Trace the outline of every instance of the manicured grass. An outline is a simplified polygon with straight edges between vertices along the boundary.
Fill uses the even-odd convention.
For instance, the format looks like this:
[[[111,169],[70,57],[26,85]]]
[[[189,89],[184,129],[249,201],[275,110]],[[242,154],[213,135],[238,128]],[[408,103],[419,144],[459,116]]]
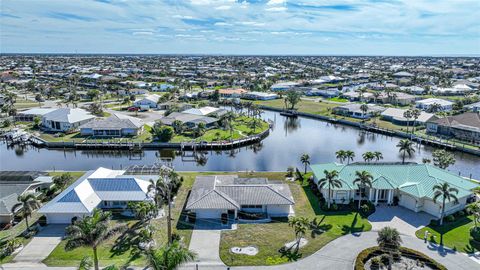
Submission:
[[[309,100],[302,100],[295,106],[299,111],[313,114],[324,115],[331,115],[331,109],[340,105],[337,104],[324,102],[317,102]],[[285,106],[283,99],[274,99],[276,100],[260,101],[253,102],[256,104],[278,108],[283,109]]]
[[[431,236],[428,240],[437,243],[442,243],[446,246],[462,252],[470,253],[476,251],[480,251],[480,243],[473,240],[470,234],[470,230],[474,225],[474,220],[473,216],[467,216],[456,219],[454,222],[446,222],[445,220],[443,226],[428,226],[417,231],[416,236],[421,239],[424,239],[424,234],[427,229]]]
[[[79,143],[88,141],[89,142],[150,142],[152,137],[150,133],[150,127],[144,124],[144,131],[137,136],[120,138],[116,137],[108,138],[98,137],[84,136],[80,135],[80,132],[75,132],[70,134],[66,134],[63,136],[55,136],[55,134],[49,133],[41,133],[40,136],[41,139],[51,142],[75,142]]]
[[[334,98],[328,98],[327,100],[336,102],[340,102],[344,103],[348,102],[348,99],[341,98],[337,97],[332,97]]]
[[[288,261],[287,258],[281,256],[279,250],[285,243],[295,240],[294,228],[290,228],[286,219],[279,219],[266,224],[240,224],[237,230],[233,231],[226,231],[222,232],[220,251],[220,255],[223,262],[230,266],[249,265],[267,265],[284,263]],[[309,230],[305,237],[309,240],[308,244],[300,249],[301,256],[305,257],[310,255],[317,251],[331,241],[343,235],[355,232],[371,230],[371,226],[366,219],[355,213],[350,211],[338,212],[323,212],[320,208],[317,197],[311,191],[307,184],[301,186],[298,182],[288,183],[295,201],[295,215],[298,217],[306,217],[310,219],[316,218],[321,221],[324,226],[325,232],[319,235],[312,235]],[[250,245],[256,246],[260,251],[256,256],[237,255],[230,252],[230,248],[235,246],[240,247],[244,247]],[[284,173],[272,173],[269,178],[279,180],[284,178]]]
[[[8,256],[2,258],[1,256],[0,258],[0,264],[3,264],[10,263],[14,258],[17,254],[13,254]],[[27,239],[22,237],[19,237],[17,238],[21,240],[24,247],[33,239],[31,238]]]
[[[41,102],[40,104],[37,102],[30,100],[18,97],[17,96],[15,103],[12,105],[18,110],[22,110],[29,109],[35,107],[37,107],[41,105]]]

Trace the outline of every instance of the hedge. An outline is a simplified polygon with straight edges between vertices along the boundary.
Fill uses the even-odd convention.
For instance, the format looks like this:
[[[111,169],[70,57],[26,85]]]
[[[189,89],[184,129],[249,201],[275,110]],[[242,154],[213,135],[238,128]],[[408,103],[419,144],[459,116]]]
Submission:
[[[424,254],[418,251],[409,248],[401,247],[400,250],[402,256],[409,257],[414,257],[424,262],[428,266],[433,269],[440,270],[447,270],[447,268],[441,264],[435,261]],[[364,265],[367,261],[373,257],[383,254],[379,246],[375,247],[368,248],[360,252],[357,257],[355,263],[354,270],[365,270],[365,265]]]

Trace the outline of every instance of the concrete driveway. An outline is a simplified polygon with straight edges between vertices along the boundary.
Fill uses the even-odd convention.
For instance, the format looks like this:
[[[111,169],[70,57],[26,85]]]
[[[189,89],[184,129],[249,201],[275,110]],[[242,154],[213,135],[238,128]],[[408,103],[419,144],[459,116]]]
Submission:
[[[415,237],[415,232],[420,229],[429,224],[432,219],[435,219],[435,217],[423,212],[416,213],[410,210],[400,206],[385,206],[381,205],[376,207],[376,212],[369,216],[368,219],[372,226],[372,231],[377,231],[384,227],[389,226],[395,228],[402,234],[411,236]]]
[[[214,220],[197,220],[191,238],[189,248],[191,250],[198,254],[196,262],[187,265],[195,265],[213,267],[215,266],[220,267],[225,267],[224,263],[221,260],[219,254],[221,235],[222,228],[224,228],[221,224],[218,219]]]
[[[48,225],[33,238],[14,258],[14,262],[41,263],[53,250],[61,241],[65,233],[65,225]]]

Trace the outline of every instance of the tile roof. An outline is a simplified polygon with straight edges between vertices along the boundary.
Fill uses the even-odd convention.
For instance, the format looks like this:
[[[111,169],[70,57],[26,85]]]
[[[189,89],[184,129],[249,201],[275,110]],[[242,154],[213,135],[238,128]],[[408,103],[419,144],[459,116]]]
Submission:
[[[347,165],[334,163],[321,164],[311,165],[311,168],[316,178],[320,179],[324,177],[324,170],[335,170],[339,172],[339,178],[343,183],[342,187],[333,189],[342,190],[353,190],[357,188],[353,183],[356,171],[368,171],[373,177],[372,184],[374,188],[385,189],[399,189],[418,198],[427,197],[431,199],[434,194],[432,186],[446,182],[460,190],[459,191],[458,197],[463,197],[471,194],[471,190],[479,186],[479,185],[466,179],[436,167],[426,164],[421,164],[409,163],[405,164],[389,163],[368,164],[362,163],[355,163]]]

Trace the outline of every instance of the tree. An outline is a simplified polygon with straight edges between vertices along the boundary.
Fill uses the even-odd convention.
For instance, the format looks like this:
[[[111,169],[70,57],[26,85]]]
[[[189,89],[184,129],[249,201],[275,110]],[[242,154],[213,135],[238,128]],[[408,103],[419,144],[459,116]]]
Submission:
[[[168,126],[164,126],[161,122],[156,122],[150,131],[151,134],[158,139],[163,142],[167,142],[173,138],[174,132],[173,128]]]
[[[399,152],[402,153],[402,164],[406,163],[405,162],[405,158],[407,154],[411,158],[415,150],[413,147],[413,142],[409,140],[405,139],[402,140],[401,139],[397,145],[395,145],[399,148]]]
[[[304,166],[304,174],[308,173],[307,172],[307,166],[310,165],[310,156],[308,154],[304,153],[301,157],[300,160],[301,162]]]
[[[195,131],[195,137],[199,137],[206,133],[206,127],[205,123],[201,122],[199,123],[198,123],[196,128]]]
[[[474,228],[478,228],[478,222],[480,222],[480,202],[475,202],[469,205],[468,205],[467,209],[469,213],[473,215],[474,219]]]
[[[442,200],[442,210],[440,224],[441,225],[443,224],[443,220],[445,211],[445,206],[447,199],[449,202],[453,200],[456,205],[458,203],[458,199],[455,194],[458,194],[458,189],[450,186],[448,183],[444,182],[444,183],[433,186],[434,195],[433,196],[433,200],[435,204],[439,198],[440,199]]]
[[[362,156],[362,157],[366,163],[368,163],[374,159],[375,158],[375,154],[373,152],[367,151],[369,152],[365,152]]]
[[[172,234],[171,217],[171,205],[173,197],[174,197],[181,185],[182,180],[175,171],[171,168],[164,166],[162,166],[159,173],[159,177],[157,181],[152,181],[151,179],[148,189],[150,194],[152,194],[157,208],[161,207],[165,202],[168,206],[167,219],[167,228],[168,242],[171,243],[173,242]]]
[[[141,222],[145,222],[150,220],[158,215],[158,208],[157,208],[155,203],[146,201],[133,201],[128,203],[128,208],[132,210],[136,218],[140,220]]]
[[[32,193],[25,193],[25,194],[18,196],[17,199],[18,203],[14,204],[12,208],[11,212],[14,213],[18,211],[25,219],[27,230],[27,231],[31,231],[30,230],[28,219],[32,215],[33,211],[40,207],[40,200]]]
[[[339,159],[339,160],[342,164],[347,157],[346,156],[346,151],[344,150],[339,150],[334,154],[336,154],[336,158]]]
[[[125,226],[110,226],[111,214],[110,212],[105,212],[95,207],[91,216],[86,216],[81,219],[76,221],[71,225],[66,228],[66,241],[65,249],[69,251],[79,247],[91,247],[93,252],[94,266],[95,270],[99,269],[97,249],[102,242],[110,238],[117,233],[126,229]]]
[[[166,245],[158,249],[152,249],[148,250],[147,254],[148,264],[151,269],[156,270],[173,270],[178,268],[181,264],[189,262],[195,260],[197,255],[183,246],[177,241]]]
[[[435,150],[432,154],[433,160],[433,164],[438,167],[442,169],[446,169],[447,168],[451,165],[455,164],[456,161],[453,154],[444,150]]]
[[[89,111],[98,116],[103,116],[103,108],[102,104],[101,104],[97,102],[93,102],[95,103],[91,103],[88,108]]]
[[[35,99],[39,104],[40,106],[41,104],[41,102],[44,101],[42,95],[41,94],[37,94],[35,95]]]
[[[33,120],[34,124],[34,128],[39,128],[41,123],[41,118],[39,116],[35,116]]]
[[[373,176],[367,171],[356,171],[355,173],[356,177],[353,182],[353,184],[358,186],[358,188],[360,191],[360,195],[359,200],[358,209],[360,209],[363,195],[361,191],[362,189],[367,187],[371,188],[372,186]]]
[[[442,110],[442,106],[441,105],[437,103],[433,103],[428,109],[429,112],[432,113],[436,113]]]
[[[78,270],[89,270],[92,268],[93,264],[92,258],[90,256],[86,256],[82,258],[79,265]],[[102,270],[117,270],[120,269],[115,266],[115,265],[112,265],[102,268]]]
[[[368,112],[369,108],[367,104],[363,104],[360,106],[360,110],[362,111],[362,117],[365,117],[366,113]]]
[[[181,134],[183,131],[183,123],[179,120],[175,120],[172,122],[172,126],[173,128],[175,133],[177,134]]]
[[[299,249],[301,238],[303,238],[307,231],[309,224],[309,220],[305,217],[293,217],[289,218],[289,226],[293,228],[294,228],[296,239],[296,245],[295,245],[297,250]]]
[[[382,158],[383,160],[383,154],[381,152],[377,151],[373,152],[373,155],[377,162],[379,162]]]
[[[324,178],[320,179],[318,183],[319,187],[319,188],[324,189],[326,185],[327,187],[328,185],[328,199],[327,204],[329,209],[330,209],[331,197],[331,188],[338,188],[342,187],[342,183],[338,178],[339,174],[338,171],[334,170],[330,171],[324,170]]]
[[[88,90],[86,95],[87,95],[90,100],[94,100],[100,96],[100,91],[96,89],[90,89],[92,90]]]
[[[407,110],[403,113],[403,117],[407,119],[407,128],[406,132],[408,133],[409,126],[410,120],[413,117],[412,112],[409,108],[408,110]]]
[[[383,227],[378,233],[377,242],[379,246],[384,252],[388,254],[389,262],[389,268],[390,270],[392,263],[393,265],[393,256],[394,254],[399,252],[401,246],[402,240],[398,231],[394,228],[388,227]]]
[[[348,150],[346,151],[345,152],[345,156],[347,160],[347,164],[351,163],[349,162],[352,161],[353,161],[355,156],[355,153],[353,151],[349,150]]]
[[[297,103],[300,101],[301,95],[299,92],[292,90],[288,90],[285,99],[286,108],[287,106],[289,110],[294,110]]]
[[[54,176],[53,178],[53,182],[55,186],[56,189],[61,191],[62,190],[73,180],[73,177],[67,172],[68,173],[64,173],[58,176]]]
[[[258,119],[254,117],[248,124],[249,128],[251,128],[253,131],[254,132],[257,130],[255,129],[261,127],[261,125],[260,121],[258,121]]]
[[[421,112],[419,109],[415,108],[412,111],[412,116],[414,120],[412,129],[412,133],[415,134],[415,130],[417,118],[418,120],[419,116],[420,118]]]

